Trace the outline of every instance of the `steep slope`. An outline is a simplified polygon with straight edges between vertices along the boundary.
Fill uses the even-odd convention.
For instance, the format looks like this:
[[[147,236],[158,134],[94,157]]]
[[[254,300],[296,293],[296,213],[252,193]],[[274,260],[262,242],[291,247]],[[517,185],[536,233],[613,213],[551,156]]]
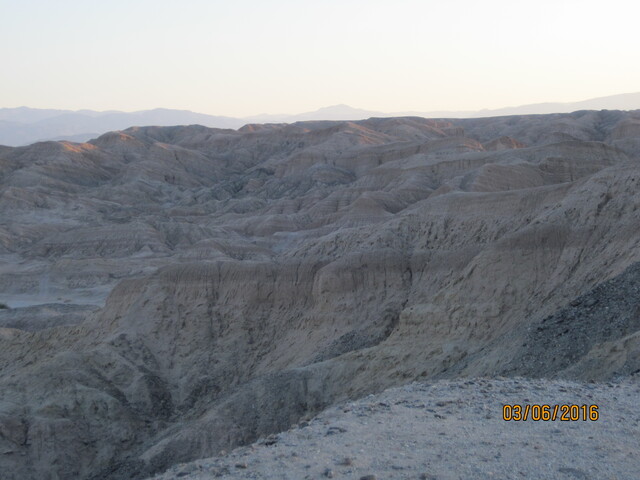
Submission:
[[[599,285],[594,289],[574,300],[568,305],[529,328],[519,353],[505,370],[508,375],[518,374],[530,376],[549,376],[578,378],[591,381],[619,376],[628,376],[640,373],[640,304],[637,296],[640,291],[640,264],[634,264],[621,274]]]
[[[568,363],[533,363],[523,360],[549,347],[549,336],[527,338],[527,332],[574,300],[640,261],[638,242],[640,164],[634,150],[615,142],[621,134],[633,145],[635,113],[606,112],[452,121],[415,118],[374,119],[358,122],[305,122],[289,125],[250,126],[239,131],[189,127],[145,127],[107,134],[88,144],[47,142],[0,152],[0,242],[1,300],[14,307],[47,303],[92,304],[103,307],[80,320],[76,312],[65,321],[62,307],[42,308],[43,321],[26,322],[19,308],[0,330],[0,448],[11,452],[0,457],[0,468],[12,478],[141,478],[182,462],[210,455],[288,427],[302,417],[334,403],[418,379],[505,373],[603,379],[632,372],[635,359],[620,371],[612,356],[634,355],[636,324],[631,312],[624,331],[600,329],[590,354],[584,349]],[[585,320],[564,322],[581,329]]]

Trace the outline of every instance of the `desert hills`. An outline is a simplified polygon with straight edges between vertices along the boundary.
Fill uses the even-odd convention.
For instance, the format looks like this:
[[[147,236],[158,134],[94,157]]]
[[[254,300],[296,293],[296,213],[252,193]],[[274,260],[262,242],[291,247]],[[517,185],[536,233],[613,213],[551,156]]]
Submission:
[[[472,111],[384,112],[361,109],[342,104],[329,106],[298,114],[260,114],[242,118],[217,115],[211,115],[184,110],[161,108],[131,112],[113,111],[39,109],[26,107],[8,108],[0,108],[0,145],[21,146],[41,141],[58,140],[82,142],[92,139],[109,131],[122,130],[134,125],[147,125],[164,126],[196,124],[214,128],[239,128],[247,124],[290,123],[305,121],[335,120],[346,121],[360,120],[372,117],[399,117],[414,116],[432,118],[453,118],[486,117],[540,114],[586,110],[631,110],[640,108],[640,92],[594,98],[573,103],[548,103],[532,104],[488,110]]]
[[[0,149],[0,301],[13,308],[0,312],[0,468],[9,479],[80,478],[90,479],[139,478],[161,472],[176,463],[205,457],[291,426],[301,418],[338,402],[418,380],[489,375],[555,376],[596,381],[636,375],[640,367],[637,304],[615,292],[635,290],[639,251],[640,111],[580,111],[575,113],[449,120],[410,117],[247,125],[237,131],[196,126],[136,127],[103,135],[87,143],[43,142],[24,147]]]

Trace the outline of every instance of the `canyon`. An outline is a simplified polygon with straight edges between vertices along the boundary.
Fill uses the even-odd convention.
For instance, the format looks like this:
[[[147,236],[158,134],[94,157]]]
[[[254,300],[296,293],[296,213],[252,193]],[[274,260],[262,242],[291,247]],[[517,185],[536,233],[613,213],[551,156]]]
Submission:
[[[248,124],[236,130],[200,126],[136,127],[107,133],[85,143],[43,142],[23,147],[0,147],[0,301],[10,308],[0,309],[0,469],[7,480],[147,478],[177,464],[212,456],[287,428],[335,404],[413,382],[496,376],[567,379],[580,382],[637,379],[640,368],[640,272],[640,111],[583,110],[571,113],[459,119],[378,118],[356,121],[309,121],[286,124]]]

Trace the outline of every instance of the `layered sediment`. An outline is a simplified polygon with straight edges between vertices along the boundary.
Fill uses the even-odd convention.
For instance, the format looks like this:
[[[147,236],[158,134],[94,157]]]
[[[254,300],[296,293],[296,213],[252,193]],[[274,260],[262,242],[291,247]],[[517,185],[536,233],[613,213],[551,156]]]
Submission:
[[[280,430],[330,405],[416,380],[501,375],[607,380],[639,371],[637,307],[617,297],[616,281],[635,291],[640,199],[637,112],[585,111],[571,114],[459,120],[406,118],[248,126],[236,131],[198,127],[145,127],[107,134],[86,144],[48,142],[0,151],[0,300],[14,308],[0,315],[0,452],[0,467],[10,478],[144,478],[178,463],[203,458]],[[585,305],[597,297],[597,311]]]

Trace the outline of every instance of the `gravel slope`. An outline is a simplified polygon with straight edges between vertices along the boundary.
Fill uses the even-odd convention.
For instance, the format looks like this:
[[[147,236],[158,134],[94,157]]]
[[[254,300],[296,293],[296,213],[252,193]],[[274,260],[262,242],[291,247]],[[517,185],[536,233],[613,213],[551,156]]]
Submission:
[[[495,479],[535,478],[540,479],[638,479],[640,474],[640,410],[640,384],[637,379],[616,383],[589,383],[501,378],[434,382],[421,384],[415,383],[328,409],[310,421],[281,434],[263,439],[248,447],[242,447],[222,456],[176,466],[155,480],[186,479],[318,479],[322,478],[371,479],[462,479],[490,478]],[[596,421],[504,421],[502,417],[503,404],[598,404],[600,418]]]

